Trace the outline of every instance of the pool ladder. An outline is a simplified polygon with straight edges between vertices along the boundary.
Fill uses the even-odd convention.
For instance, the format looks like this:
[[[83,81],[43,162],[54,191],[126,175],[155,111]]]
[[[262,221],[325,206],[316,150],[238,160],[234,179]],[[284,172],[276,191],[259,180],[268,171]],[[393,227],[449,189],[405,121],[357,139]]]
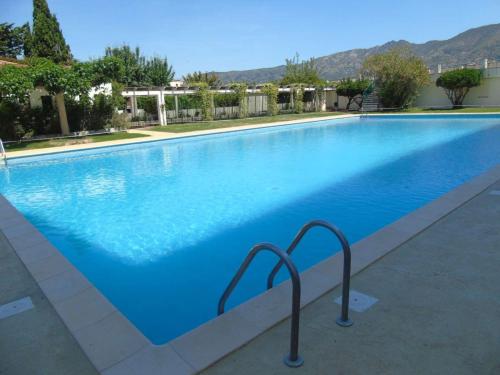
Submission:
[[[7,155],[2,141],[0,138],[0,157],[3,161],[3,163],[6,167],[7,165]]]
[[[348,316],[349,297],[351,266],[351,252],[349,242],[340,230],[335,226],[323,220],[314,220],[302,226],[285,252],[273,244],[267,243],[260,243],[252,247],[233,278],[225,290],[218,303],[218,315],[222,315],[225,311],[225,305],[227,300],[258,253],[262,251],[269,251],[278,256],[279,260],[269,275],[267,281],[267,290],[273,288],[274,280],[275,277],[283,265],[285,265],[291,277],[292,287],[292,308],[291,321],[290,350],[284,359],[284,363],[290,367],[298,367],[302,365],[304,361],[298,354],[299,340],[300,305],[301,291],[301,281],[299,273],[290,256],[308,231],[315,227],[322,227],[327,229],[334,234],[341,244],[343,253],[343,271],[341,315],[336,319],[336,323],[343,327],[350,327],[353,323]]]

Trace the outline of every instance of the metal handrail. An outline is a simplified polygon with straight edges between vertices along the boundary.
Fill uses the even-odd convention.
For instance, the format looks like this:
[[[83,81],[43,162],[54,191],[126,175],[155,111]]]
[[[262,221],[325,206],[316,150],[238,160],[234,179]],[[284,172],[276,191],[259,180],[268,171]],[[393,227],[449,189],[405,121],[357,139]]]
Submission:
[[[225,308],[225,303],[244,274],[250,264],[258,253],[265,250],[270,251],[277,255],[280,259],[280,264],[285,264],[290,274],[292,282],[292,306],[291,325],[290,348],[290,352],[284,359],[284,363],[290,367],[298,367],[302,365],[304,361],[298,354],[299,340],[300,303],[301,289],[300,277],[297,269],[286,252],[271,244],[267,243],[261,243],[254,246],[250,251],[226,289],[220,299],[218,305],[218,315],[224,314]]]
[[[337,324],[344,327],[348,327],[352,325],[353,321],[349,319],[348,315],[351,267],[351,253],[350,246],[348,241],[340,229],[333,225],[323,220],[313,220],[305,225],[301,228],[288,248],[286,252],[290,256],[307,232],[314,227],[324,227],[334,234],[341,243],[343,252],[343,271],[342,294],[341,316],[336,320]],[[276,275],[283,265],[283,261],[281,259],[269,274],[267,282],[267,288],[270,289],[273,287],[274,279]]]
[[[7,155],[1,138],[0,140],[0,155],[4,161],[5,165],[7,165]]]

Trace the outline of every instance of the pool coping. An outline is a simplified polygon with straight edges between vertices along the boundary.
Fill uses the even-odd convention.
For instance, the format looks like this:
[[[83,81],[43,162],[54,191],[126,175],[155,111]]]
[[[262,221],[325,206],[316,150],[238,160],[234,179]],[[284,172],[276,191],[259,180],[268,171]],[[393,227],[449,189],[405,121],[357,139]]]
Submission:
[[[239,348],[270,328],[284,320],[290,315],[291,294],[290,282],[285,282],[272,289],[261,294],[163,345],[154,345],[75,268],[6,198],[0,195],[0,229],[36,281],[67,327],[98,371],[106,375],[130,373],[179,374],[193,374],[202,370]],[[395,221],[352,245],[352,275],[356,274],[380,258],[401,245],[437,221],[479,194],[500,179],[500,163],[486,172],[461,185],[437,199]],[[342,253],[337,253],[301,273],[302,285],[302,306],[309,304],[340,284],[342,275]],[[283,344],[284,355],[289,344],[286,340]]]

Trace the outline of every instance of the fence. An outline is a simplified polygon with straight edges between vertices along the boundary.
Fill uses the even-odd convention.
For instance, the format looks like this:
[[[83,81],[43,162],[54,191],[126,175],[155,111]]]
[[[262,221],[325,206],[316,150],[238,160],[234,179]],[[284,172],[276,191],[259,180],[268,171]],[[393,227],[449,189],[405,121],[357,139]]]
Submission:
[[[473,69],[483,69],[487,75],[490,70],[496,70],[500,69],[500,61],[485,59],[482,63],[474,62],[472,63],[462,64],[444,65],[440,64],[434,69],[430,68],[429,71],[430,74],[438,74],[453,70],[460,69],[468,68]]]
[[[162,106],[167,124],[203,121],[200,99],[195,95],[197,91],[187,88],[177,88],[169,90],[162,88],[130,88],[122,94],[128,98],[127,110],[132,121],[132,126],[149,126],[154,123],[159,123],[158,119]],[[213,119],[217,120],[234,119],[240,117],[240,108],[237,98],[232,90],[222,89],[213,89],[214,97]],[[268,114],[268,97],[257,88],[247,90],[246,106],[247,110],[246,117],[253,117],[264,116]],[[307,112],[319,111],[326,106],[321,104],[315,93],[315,88],[306,88],[304,93],[302,111]],[[279,114],[293,113],[296,109],[293,103],[293,99],[290,94],[291,88],[280,88],[278,99],[278,108]]]

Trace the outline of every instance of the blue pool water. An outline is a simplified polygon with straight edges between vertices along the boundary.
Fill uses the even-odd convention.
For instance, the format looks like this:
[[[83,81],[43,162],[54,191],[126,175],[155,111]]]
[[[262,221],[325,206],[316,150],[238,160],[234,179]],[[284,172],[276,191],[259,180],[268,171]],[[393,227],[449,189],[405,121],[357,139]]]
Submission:
[[[353,243],[500,162],[500,116],[403,116],[385,117],[335,120],[103,149],[12,160],[8,169],[0,170],[0,191],[155,344],[164,343],[214,317],[218,298],[252,245],[265,240],[285,248],[303,223],[316,218],[328,220],[342,228]],[[338,245],[328,234],[316,229],[297,250],[293,257],[299,269],[303,270],[333,254]],[[265,290],[265,278],[275,261],[272,255],[262,254],[245,277],[229,303],[233,306]]]

